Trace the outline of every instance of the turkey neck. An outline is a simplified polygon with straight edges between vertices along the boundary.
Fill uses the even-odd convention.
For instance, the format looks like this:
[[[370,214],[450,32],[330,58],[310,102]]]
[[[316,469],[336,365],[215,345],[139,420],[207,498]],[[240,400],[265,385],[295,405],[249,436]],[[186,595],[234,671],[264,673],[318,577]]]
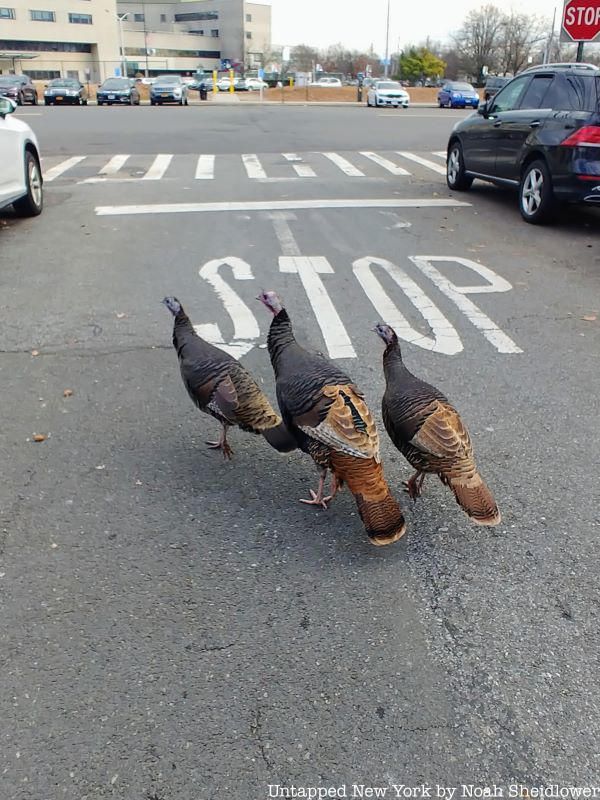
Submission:
[[[384,352],[383,359],[384,374],[387,381],[394,379],[410,378],[415,379],[412,374],[403,363],[401,351],[398,342],[394,342],[389,344]]]
[[[182,309],[175,318],[173,333],[173,344],[180,356],[182,349],[189,340],[197,337],[190,320],[186,313]]]
[[[274,316],[270,326],[267,342],[271,362],[276,375],[280,371],[282,355],[287,348],[293,345],[298,347],[293,333],[292,324],[286,309],[282,309],[278,314]]]

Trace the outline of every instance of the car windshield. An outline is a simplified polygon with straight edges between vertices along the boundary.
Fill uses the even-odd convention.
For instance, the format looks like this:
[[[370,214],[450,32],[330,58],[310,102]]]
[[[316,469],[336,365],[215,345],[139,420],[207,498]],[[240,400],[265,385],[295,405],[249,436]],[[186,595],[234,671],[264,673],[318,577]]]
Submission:
[[[381,81],[376,84],[378,89],[396,89],[401,88],[399,83],[391,81]]]
[[[101,88],[106,89],[120,89],[129,88],[130,84],[128,80],[124,79],[112,78],[114,79],[108,79],[103,83]]]
[[[456,91],[474,91],[473,87],[470,84],[466,83],[452,83],[450,86],[451,89]]]
[[[51,81],[50,86],[55,87],[79,88],[79,84],[76,80],[62,79],[56,79]]]
[[[157,83],[166,84],[177,84],[181,82],[181,78],[178,76],[172,76],[167,75],[163,76],[159,76],[155,79]]]

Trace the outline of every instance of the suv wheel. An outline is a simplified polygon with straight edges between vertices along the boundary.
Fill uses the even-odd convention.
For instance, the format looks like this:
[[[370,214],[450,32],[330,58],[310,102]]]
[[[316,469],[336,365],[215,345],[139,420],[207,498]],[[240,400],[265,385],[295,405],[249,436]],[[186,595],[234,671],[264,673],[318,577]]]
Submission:
[[[519,191],[519,204],[521,215],[525,221],[534,224],[543,224],[551,219],[555,210],[555,199],[550,174],[544,160],[536,160],[529,164],[524,171],[521,180]]]
[[[43,197],[42,178],[39,163],[31,151],[25,151],[25,168],[27,192],[26,195],[13,203],[13,208],[18,215],[24,217],[30,217],[39,215],[43,207]]]
[[[472,186],[473,179],[465,174],[465,168],[462,147],[459,141],[454,141],[450,147],[447,156],[447,185],[451,190],[462,191],[467,190]]]

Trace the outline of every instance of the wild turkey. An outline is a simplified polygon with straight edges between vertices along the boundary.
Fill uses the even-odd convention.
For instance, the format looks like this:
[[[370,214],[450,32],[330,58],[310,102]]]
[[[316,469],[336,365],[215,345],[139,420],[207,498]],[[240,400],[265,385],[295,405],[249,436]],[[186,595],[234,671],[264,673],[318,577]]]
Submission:
[[[450,487],[458,503],[475,524],[495,526],[501,521],[500,512],[492,494],[477,471],[469,433],[456,410],[439,390],[416,377],[405,367],[396,333],[389,325],[379,324],[374,329],[387,345],[383,357],[386,388],[382,403],[382,415],[386,429],[393,442],[416,471],[406,484],[409,495],[414,501],[421,494],[423,482],[427,473],[436,473],[444,484]]]
[[[325,508],[343,483],[347,483],[356,501],[359,513],[372,543],[378,545],[392,544],[405,533],[405,522],[400,507],[391,494],[384,477],[379,455],[379,441],[375,423],[361,393],[348,376],[322,355],[309,352],[296,342],[289,316],[275,292],[268,291],[258,297],[274,314],[268,337],[268,348],[275,374],[278,404],[284,421],[294,436],[300,449],[309,454],[322,471],[317,492],[311,491],[312,499],[300,501]],[[328,469],[333,472],[331,495],[324,497],[324,485]]]
[[[216,418],[222,425],[222,433],[218,442],[206,442],[211,448],[221,449],[225,458],[231,458],[233,452],[227,441],[227,428],[236,425],[246,431],[262,435],[277,451],[286,452],[296,449],[296,442],[248,371],[233,357],[202,339],[196,333],[187,315],[176,297],[165,297],[162,302],[174,315],[173,343],[178,355],[183,382],[193,402],[203,411]]]

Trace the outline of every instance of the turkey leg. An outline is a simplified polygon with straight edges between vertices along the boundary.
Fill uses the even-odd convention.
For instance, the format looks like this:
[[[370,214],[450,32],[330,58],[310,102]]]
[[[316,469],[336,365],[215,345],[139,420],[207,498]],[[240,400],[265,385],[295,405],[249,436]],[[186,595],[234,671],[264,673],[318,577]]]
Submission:
[[[422,493],[422,488],[425,477],[425,473],[423,472],[417,471],[409,480],[404,482],[405,490],[409,495],[409,496],[414,502]]]
[[[216,442],[212,442],[208,441],[206,443],[210,449],[221,449],[226,460],[230,460],[233,455],[233,451],[227,441],[227,426],[223,425],[220,439]]]
[[[325,497],[323,496],[325,480],[327,473],[327,469],[325,469],[321,472],[317,492],[311,489],[310,492],[312,499],[300,499],[300,503],[319,506],[326,510],[327,508],[327,503],[332,499],[333,495]]]

